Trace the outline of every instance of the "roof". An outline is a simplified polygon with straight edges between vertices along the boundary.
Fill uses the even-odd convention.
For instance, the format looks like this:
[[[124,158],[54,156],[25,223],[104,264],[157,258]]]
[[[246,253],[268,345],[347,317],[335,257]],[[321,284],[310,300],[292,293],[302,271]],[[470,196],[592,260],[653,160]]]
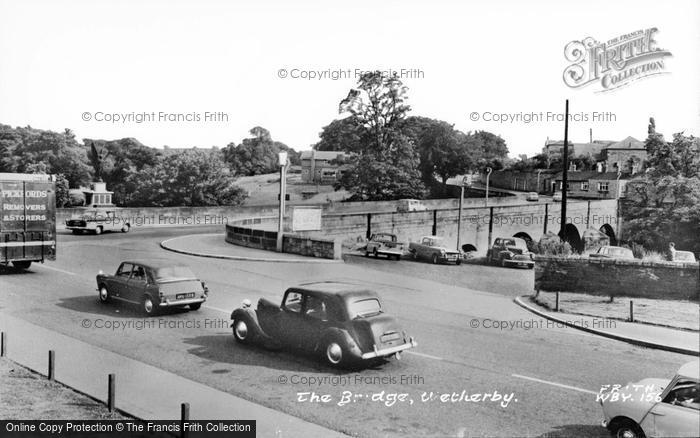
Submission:
[[[314,159],[319,160],[331,160],[336,159],[340,156],[344,156],[348,153],[341,151],[302,151],[300,157],[301,160],[307,159],[311,159],[313,154]]]
[[[682,376],[691,378],[696,379],[700,379],[700,361],[696,360],[685,364],[679,369],[678,374]]]
[[[629,136],[624,139],[618,142],[608,145],[605,149],[645,149],[645,145],[644,142],[640,141],[633,137]]]
[[[330,294],[344,297],[363,296],[371,295],[372,296],[376,296],[375,292],[365,286],[353,283],[337,281],[322,281],[318,282],[303,283],[293,288],[296,289],[307,291],[318,294],[328,295]]]
[[[131,259],[127,260],[123,260],[123,263],[129,263],[141,265],[148,268],[155,269],[167,267],[178,266],[188,266],[183,263],[166,259]]]

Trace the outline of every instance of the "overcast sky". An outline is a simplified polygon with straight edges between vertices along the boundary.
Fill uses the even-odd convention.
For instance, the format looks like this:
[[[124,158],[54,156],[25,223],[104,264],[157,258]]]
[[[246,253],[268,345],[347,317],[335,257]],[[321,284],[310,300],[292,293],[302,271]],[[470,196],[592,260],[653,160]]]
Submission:
[[[700,117],[700,1],[615,1],[497,1],[469,2],[447,1],[295,1],[30,1],[0,1],[0,123],[54,130],[72,129],[79,139],[134,137],[152,147],[222,147],[246,137],[253,126],[268,128],[274,138],[298,150],[310,149],[322,128],[338,116],[338,104],[354,84],[354,70],[418,69],[403,80],[408,87],[412,114],[446,120],[462,131],[486,130],[504,137],[513,156],[539,153],[546,138],[563,138],[563,121],[546,121],[546,112],[563,113],[565,98],[570,99],[571,112],[590,119],[570,125],[570,139],[587,142],[590,128],[595,139],[619,140],[629,135],[644,140],[649,116],[655,116],[658,129],[669,137],[678,130],[698,136]],[[563,83],[563,71],[570,64],[563,52],[569,42],[589,37],[602,42],[636,31],[656,27],[656,46],[672,53],[663,60],[665,73],[649,77],[612,91],[602,92],[599,83],[573,90]],[[199,114],[199,122],[121,122],[95,121],[113,113],[146,113]],[[510,114],[543,112],[545,121],[495,123],[487,113]],[[349,71],[341,80],[290,78],[306,71]],[[205,111],[226,113],[228,121],[203,121]],[[603,120],[592,121],[593,112],[603,113]]]

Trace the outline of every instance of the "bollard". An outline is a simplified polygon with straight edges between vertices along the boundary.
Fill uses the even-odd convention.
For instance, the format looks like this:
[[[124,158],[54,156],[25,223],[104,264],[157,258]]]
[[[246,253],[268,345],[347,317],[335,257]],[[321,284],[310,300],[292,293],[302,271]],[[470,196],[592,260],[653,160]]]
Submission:
[[[189,421],[190,413],[190,407],[189,403],[181,403],[181,438],[187,438],[188,434],[187,431],[185,427],[185,422]]]
[[[116,395],[115,388],[115,381],[116,377],[113,373],[108,375],[108,410],[113,413],[115,409],[115,399]]]
[[[560,300],[559,291],[556,292],[555,310],[557,313],[559,310],[559,304]]]
[[[630,314],[630,322],[634,322],[633,304],[633,302],[634,301],[630,300],[630,306],[629,310]]]
[[[6,354],[6,348],[7,340],[6,333],[4,332],[0,332],[0,357],[4,357]]]
[[[53,350],[49,350],[48,363],[48,378],[51,382],[55,380],[55,351]]]

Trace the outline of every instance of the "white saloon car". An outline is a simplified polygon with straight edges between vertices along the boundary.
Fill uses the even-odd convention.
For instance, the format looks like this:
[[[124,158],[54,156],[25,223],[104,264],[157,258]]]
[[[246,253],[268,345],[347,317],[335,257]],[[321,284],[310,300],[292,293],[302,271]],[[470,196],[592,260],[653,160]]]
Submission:
[[[597,395],[603,410],[604,418],[603,425],[615,436],[621,438],[650,437],[698,437],[700,433],[700,361],[694,361],[683,365],[673,379],[646,378],[636,383],[630,383],[623,387],[609,389]]]

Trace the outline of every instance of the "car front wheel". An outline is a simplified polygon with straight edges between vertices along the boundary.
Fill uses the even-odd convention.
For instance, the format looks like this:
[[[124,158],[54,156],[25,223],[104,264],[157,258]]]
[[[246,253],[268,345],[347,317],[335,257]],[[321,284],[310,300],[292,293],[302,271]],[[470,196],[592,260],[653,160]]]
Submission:
[[[645,434],[641,429],[635,422],[631,420],[626,419],[624,420],[618,421],[612,429],[614,436],[618,438],[645,438]]]
[[[110,295],[108,289],[103,284],[99,289],[99,298],[100,302],[105,303],[109,302],[110,300]]]
[[[190,310],[191,310],[195,311],[200,309],[202,304],[203,303],[194,303],[189,305]]]
[[[158,309],[156,304],[150,296],[146,296],[143,300],[142,303],[142,307],[143,311],[147,316],[151,316],[156,314]]]
[[[98,226],[95,230],[95,234],[98,235],[102,234],[102,232],[103,230],[101,226]]]
[[[130,229],[130,225],[129,224],[125,224],[121,229],[121,232],[124,233],[128,233]]]
[[[233,327],[233,335],[237,342],[242,343],[248,343],[250,335],[247,323],[242,319],[240,320],[234,320]]]

